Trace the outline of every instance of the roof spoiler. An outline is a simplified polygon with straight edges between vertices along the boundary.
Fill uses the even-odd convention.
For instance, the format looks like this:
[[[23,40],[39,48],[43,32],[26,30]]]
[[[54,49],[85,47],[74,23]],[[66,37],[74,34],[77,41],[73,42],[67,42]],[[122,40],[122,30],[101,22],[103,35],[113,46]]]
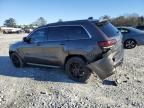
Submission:
[[[94,17],[90,17],[89,16],[88,21],[92,21],[97,24],[99,24],[106,23],[110,21],[109,19],[102,19],[96,20],[92,18]]]

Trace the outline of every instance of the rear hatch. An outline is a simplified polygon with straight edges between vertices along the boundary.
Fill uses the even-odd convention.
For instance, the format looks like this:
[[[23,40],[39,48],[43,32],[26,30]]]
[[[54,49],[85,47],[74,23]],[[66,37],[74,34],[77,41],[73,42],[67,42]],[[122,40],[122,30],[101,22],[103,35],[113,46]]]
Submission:
[[[106,23],[98,24],[97,25],[100,29],[100,30],[104,32],[104,33],[108,38],[109,41],[113,43],[111,47],[110,45],[111,53],[113,54],[113,58],[114,64],[115,66],[119,64],[118,63],[122,60],[124,51],[123,48],[123,47],[122,43],[123,45],[122,40],[122,35],[117,28],[112,25],[112,24],[108,22],[104,22]],[[105,49],[107,46],[105,47],[104,45]],[[109,45],[108,46],[109,48]]]
[[[115,67],[119,65],[122,61],[123,60],[123,56],[124,52],[123,53],[122,37],[121,33],[119,32],[117,28],[113,26],[110,22],[106,21],[104,22],[99,23],[95,23],[97,27],[104,37],[105,37],[104,40],[98,42],[98,44],[101,48],[103,52],[103,58],[99,60],[89,64],[88,67],[92,69],[92,70],[96,72],[96,73],[102,80],[112,75],[115,71]]]

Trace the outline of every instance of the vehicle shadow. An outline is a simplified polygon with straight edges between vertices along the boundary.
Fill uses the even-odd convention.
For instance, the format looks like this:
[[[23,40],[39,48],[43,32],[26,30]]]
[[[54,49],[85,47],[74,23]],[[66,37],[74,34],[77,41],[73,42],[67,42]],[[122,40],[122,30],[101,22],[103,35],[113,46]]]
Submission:
[[[28,66],[24,68],[15,68],[11,62],[11,61],[8,56],[0,56],[0,75],[3,76],[17,77],[20,78],[30,78],[34,80],[41,81],[46,81],[57,82],[72,83],[79,83],[77,82],[76,82],[70,79],[69,78],[64,71],[65,70],[53,68],[49,68],[34,66]]]
[[[117,86],[117,85],[116,81],[106,80],[104,80],[102,84],[105,85]]]

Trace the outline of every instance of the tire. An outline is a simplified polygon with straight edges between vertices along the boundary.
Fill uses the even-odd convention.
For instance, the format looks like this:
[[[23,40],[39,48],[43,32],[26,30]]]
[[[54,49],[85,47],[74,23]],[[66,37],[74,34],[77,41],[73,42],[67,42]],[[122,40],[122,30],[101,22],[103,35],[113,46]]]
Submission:
[[[89,69],[85,67],[86,63],[85,62],[82,58],[78,57],[73,57],[69,59],[68,60],[65,65],[65,69],[68,74],[68,75],[72,80],[84,83],[86,83],[89,78],[91,74],[91,73],[90,69]]]
[[[129,39],[125,41],[124,44],[124,48],[129,49],[135,48],[137,44],[135,40],[131,39]]]
[[[21,58],[17,53],[12,53],[10,56],[11,60],[13,64],[16,68],[23,68],[25,64]]]

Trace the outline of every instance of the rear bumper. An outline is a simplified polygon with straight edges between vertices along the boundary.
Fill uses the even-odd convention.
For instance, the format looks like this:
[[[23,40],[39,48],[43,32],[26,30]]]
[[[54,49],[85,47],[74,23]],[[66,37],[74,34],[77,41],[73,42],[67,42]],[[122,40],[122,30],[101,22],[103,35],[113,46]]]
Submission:
[[[116,67],[122,64],[123,62],[123,57],[120,59],[119,60],[115,65],[115,62],[113,60],[113,53],[112,55],[110,51],[107,55],[106,53],[103,58],[97,61],[91,63],[87,65],[88,67],[89,68],[93,71],[99,76],[101,80],[103,80],[110,76],[114,74],[116,70]]]
[[[114,65],[115,68],[122,65],[123,63],[123,57],[118,63]]]

